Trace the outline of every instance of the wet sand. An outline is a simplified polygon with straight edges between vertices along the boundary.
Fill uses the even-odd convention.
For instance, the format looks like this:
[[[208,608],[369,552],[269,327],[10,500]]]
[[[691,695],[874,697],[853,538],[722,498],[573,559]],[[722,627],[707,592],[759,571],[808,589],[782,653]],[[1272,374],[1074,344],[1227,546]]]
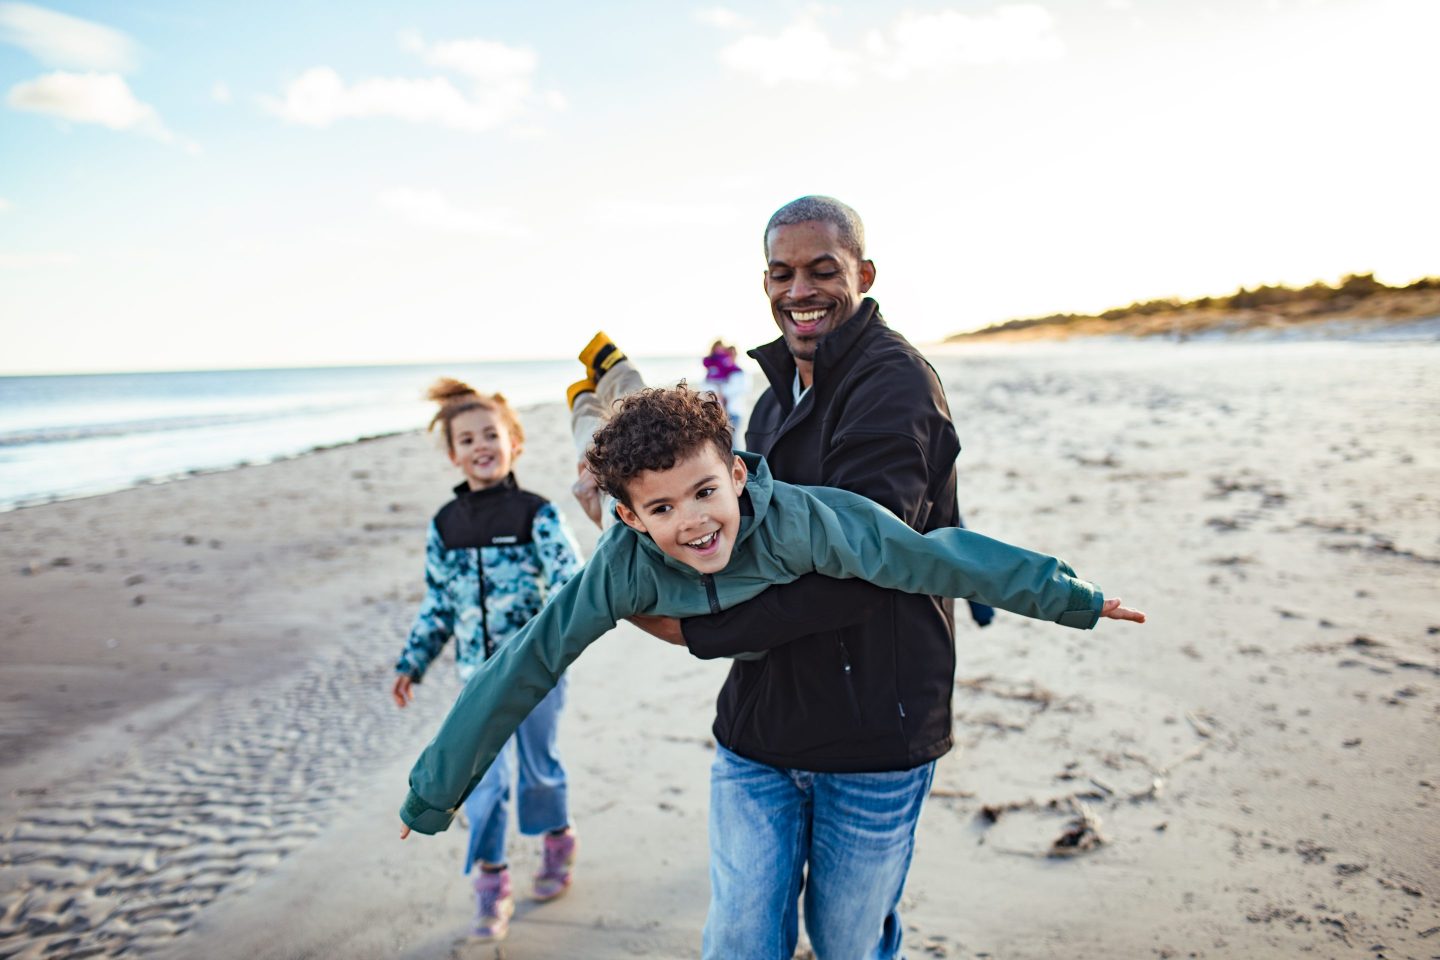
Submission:
[[[967,347],[935,353],[962,439],[961,504],[971,527],[1070,559],[1079,571],[1152,615],[1143,629],[1110,623],[1086,634],[1003,615],[985,631],[961,624],[955,709],[958,750],[940,762],[903,906],[909,957],[1430,957],[1440,955],[1440,603],[1440,349],[1434,344],[1090,344]],[[391,664],[418,600],[424,525],[452,485],[448,464],[415,434],[115,494],[0,514],[0,956],[348,957],[694,957],[708,894],[705,829],[713,699],[725,672],[622,626],[576,663],[563,734],[582,849],[576,889],[555,904],[523,906],[503,947],[470,943],[460,833],[396,839],[406,771],[456,691],[448,664],[435,667],[413,709],[397,712],[386,696]],[[571,469],[563,406],[529,410],[521,481],[557,500],[588,550],[595,534],[564,495]],[[521,881],[537,863],[535,840],[516,838],[511,860]]]

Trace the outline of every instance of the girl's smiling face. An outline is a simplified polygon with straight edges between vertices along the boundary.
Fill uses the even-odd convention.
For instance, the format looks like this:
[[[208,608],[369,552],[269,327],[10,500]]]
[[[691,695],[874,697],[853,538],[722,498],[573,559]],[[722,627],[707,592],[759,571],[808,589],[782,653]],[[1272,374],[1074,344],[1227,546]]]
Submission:
[[[471,490],[481,490],[498,484],[510,474],[514,460],[520,451],[520,446],[497,410],[472,409],[455,416],[449,425],[451,441],[449,455],[451,462],[462,471]]]
[[[738,456],[724,457],[708,442],[667,470],[644,471],[626,484],[631,506],[618,502],[616,511],[625,524],[651,537],[662,552],[703,574],[717,573],[728,564],[740,525],[739,497],[748,476],[744,463]]]

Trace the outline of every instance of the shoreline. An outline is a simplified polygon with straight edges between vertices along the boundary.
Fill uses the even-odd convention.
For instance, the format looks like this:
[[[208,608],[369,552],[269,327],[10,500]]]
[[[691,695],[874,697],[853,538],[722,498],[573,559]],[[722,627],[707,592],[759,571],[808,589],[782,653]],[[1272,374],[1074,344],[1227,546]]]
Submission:
[[[426,432],[423,426],[408,429],[365,434],[352,439],[314,445],[294,453],[282,453],[265,460],[243,460],[220,466],[191,468],[173,473],[140,478],[115,486],[71,495],[53,494],[41,498],[6,502],[0,500],[0,514],[60,503],[91,499],[140,488],[163,485],[185,480],[243,469],[291,461],[327,451],[352,447],[412,434],[424,436]],[[552,406],[561,401],[545,401],[526,405],[516,405],[517,413],[524,417],[530,412]]]
[[[1320,343],[1353,343],[1382,344],[1440,342],[1440,315],[1383,322],[1340,320],[1319,321],[1290,329],[1208,330],[1176,340],[1165,334],[1139,334],[1120,331],[1103,333],[1059,332],[1049,327],[984,334],[963,334],[921,345],[922,352],[937,357],[963,357],[970,347],[1037,347],[1052,345],[1101,347],[1123,343],[1226,346],[1285,345]],[[342,449],[412,434],[425,435],[423,426],[409,429],[368,434],[349,440],[314,445],[304,450],[254,462],[245,460],[221,466],[194,468],[170,474],[143,478],[74,495],[54,494],[39,498],[0,503],[0,515],[60,503],[94,499],[134,489],[164,485],[195,478],[296,460],[329,450]],[[531,412],[558,405],[561,401],[544,401],[516,407],[523,418]],[[765,384],[756,382],[757,392]]]

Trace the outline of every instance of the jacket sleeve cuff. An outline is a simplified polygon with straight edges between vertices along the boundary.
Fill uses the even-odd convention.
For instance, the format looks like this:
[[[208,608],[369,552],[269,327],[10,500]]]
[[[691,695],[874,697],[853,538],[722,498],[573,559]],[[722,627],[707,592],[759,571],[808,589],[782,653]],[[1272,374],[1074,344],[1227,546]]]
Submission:
[[[1085,581],[1076,579],[1070,583],[1070,596],[1066,611],[1060,615],[1056,622],[1061,625],[1078,629],[1091,629],[1097,624],[1104,601],[1103,593],[1091,584]]]
[[[411,789],[408,794],[400,810],[400,816],[403,822],[415,832],[431,835],[437,834],[447,829],[458,808],[444,810],[432,807]]]

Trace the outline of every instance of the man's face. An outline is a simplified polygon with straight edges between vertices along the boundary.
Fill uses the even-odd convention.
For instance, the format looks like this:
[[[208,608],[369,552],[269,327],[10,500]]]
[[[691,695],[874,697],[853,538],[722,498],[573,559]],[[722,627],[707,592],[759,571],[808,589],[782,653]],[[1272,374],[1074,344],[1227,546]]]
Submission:
[[[845,323],[857,312],[864,294],[870,290],[875,278],[875,266],[870,260],[860,261],[840,240],[838,226],[827,222],[810,221],[776,227],[767,235],[768,255],[765,285],[773,316],[785,339],[790,352],[798,361],[813,362],[818,341]]]
[[[631,506],[618,502],[617,512],[625,524],[651,537],[664,553],[703,574],[717,573],[728,564],[740,526],[739,496],[748,477],[744,462],[737,456],[723,457],[714,445],[707,443],[666,471],[645,471],[626,484]]]

